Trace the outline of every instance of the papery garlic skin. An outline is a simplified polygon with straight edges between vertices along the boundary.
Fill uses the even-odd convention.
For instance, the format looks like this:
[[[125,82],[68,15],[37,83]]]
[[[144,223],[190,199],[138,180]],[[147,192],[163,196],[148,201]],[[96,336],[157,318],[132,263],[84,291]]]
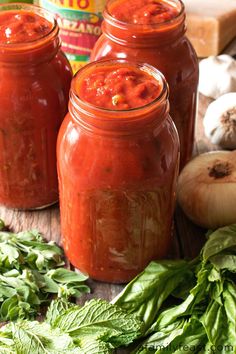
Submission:
[[[182,170],[178,180],[177,193],[177,198],[178,202],[187,216],[196,224],[205,228],[213,229],[234,223],[236,223],[236,151],[215,151],[202,154],[191,160]]]
[[[230,56],[226,54],[217,56],[211,56],[207,58],[202,60],[199,64],[199,92],[208,97],[216,99],[222,95],[229,92],[236,92],[236,61]]]
[[[205,134],[213,144],[216,144],[226,149],[236,149],[236,92],[223,95],[209,105],[203,120],[203,123]]]

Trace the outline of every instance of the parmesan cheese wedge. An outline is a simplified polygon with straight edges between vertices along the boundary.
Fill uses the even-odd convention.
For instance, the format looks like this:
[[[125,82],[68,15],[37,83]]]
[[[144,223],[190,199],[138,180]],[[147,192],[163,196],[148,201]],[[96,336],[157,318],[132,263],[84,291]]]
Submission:
[[[183,0],[186,8],[187,35],[196,50],[198,57],[204,57],[219,54],[224,48],[236,35],[236,0]]]

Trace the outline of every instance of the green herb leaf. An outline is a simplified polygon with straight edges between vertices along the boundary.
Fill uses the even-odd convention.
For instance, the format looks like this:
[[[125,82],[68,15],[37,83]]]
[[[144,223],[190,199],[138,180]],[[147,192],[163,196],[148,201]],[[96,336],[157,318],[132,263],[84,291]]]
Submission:
[[[152,262],[146,267],[146,269],[130,282],[124,289],[112,302],[126,310],[129,313],[137,314],[145,323],[145,332],[150,328],[158,313],[161,306],[166,298],[182,283],[188,278],[188,274],[192,273],[190,265],[187,261],[179,260],[173,261],[167,260],[166,261]]]
[[[206,311],[202,317],[201,321],[204,327],[208,337],[210,343],[213,345],[221,344],[222,342],[222,337],[226,331],[227,322],[226,319],[223,306],[214,300],[211,300],[206,310]]]
[[[62,298],[58,298],[60,299],[53,300],[50,305],[47,311],[46,318],[46,322],[50,324],[53,328],[55,325],[55,323],[58,317],[65,313],[68,309],[75,307],[77,309],[80,307]]]
[[[217,254],[211,257],[210,258],[210,262],[214,265],[217,270],[226,269],[232,272],[236,272],[236,255],[232,254]]]
[[[189,320],[183,320],[165,328],[162,332],[157,332],[149,337],[147,340],[142,343],[135,353],[140,354],[145,354],[154,353],[152,354],[166,353],[170,354],[173,353],[178,354],[189,353],[197,353],[198,346],[203,345],[207,340],[207,338],[203,327],[199,321],[193,318]]]
[[[78,297],[83,293],[91,291],[84,283],[88,276],[79,273],[73,272],[64,268],[58,268],[65,263],[62,261],[62,250],[52,242],[45,242],[38,231],[33,230],[17,233],[19,234],[5,231],[0,231],[0,320],[4,321],[35,317],[41,304],[46,304],[49,300],[51,294],[55,294],[59,297],[69,298],[71,296]],[[2,228],[6,227],[3,222]]]
[[[203,260],[206,261],[211,258],[211,257],[224,251],[228,250],[233,247],[234,249],[236,246],[236,224],[232,224],[232,225],[220,228],[210,234],[208,239],[203,248],[202,253]]]
[[[84,337],[90,336],[95,339],[99,339],[105,342],[108,342],[117,347],[121,345],[126,345],[130,343],[139,336],[142,324],[134,315],[131,315],[119,308],[118,306],[112,305],[103,300],[91,300],[82,307],[73,307],[69,309],[60,316],[57,319],[54,323],[55,328],[60,328],[63,332],[68,333],[72,336],[80,339]]]
[[[0,221],[0,231],[4,230],[5,228],[5,224],[3,220],[1,218]]]
[[[33,354],[64,353],[68,349],[75,347],[72,340],[68,335],[62,333],[57,329],[53,329],[46,323],[40,323],[36,321],[33,322],[25,321],[15,323],[11,323],[12,331],[12,336],[17,354],[24,354],[28,353]]]
[[[64,268],[58,268],[60,269],[56,269],[50,270],[47,274],[47,276],[59,283],[69,284],[70,283],[82,282],[88,279],[88,276],[85,275],[79,272],[76,272],[68,270]]]
[[[228,343],[230,342],[233,347],[236,348],[236,287],[234,283],[227,281],[229,282],[225,282],[223,294],[224,306],[227,318],[227,326],[228,332],[227,337]]]

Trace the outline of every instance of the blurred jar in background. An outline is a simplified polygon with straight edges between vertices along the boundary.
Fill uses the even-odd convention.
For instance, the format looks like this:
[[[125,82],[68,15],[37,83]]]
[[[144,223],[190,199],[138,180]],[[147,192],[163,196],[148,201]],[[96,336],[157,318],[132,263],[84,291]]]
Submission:
[[[62,42],[62,49],[66,55],[70,62],[74,72],[81,68],[85,64],[89,61],[91,52],[98,38],[101,34],[102,12],[105,6],[106,0],[36,0],[37,4],[54,13],[60,28],[60,35]]]
[[[60,41],[58,36],[59,28],[52,14],[34,5],[19,3],[17,4],[1,4],[0,9],[0,139],[0,203],[8,207],[23,209],[32,209],[45,207],[56,202],[58,198],[58,191],[56,167],[56,142],[58,130],[66,112],[72,73],[70,65],[66,57],[60,50]]]

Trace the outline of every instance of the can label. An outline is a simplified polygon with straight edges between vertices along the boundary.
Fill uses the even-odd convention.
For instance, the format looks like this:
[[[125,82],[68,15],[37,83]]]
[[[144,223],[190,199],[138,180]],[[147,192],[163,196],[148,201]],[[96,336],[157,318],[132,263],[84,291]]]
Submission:
[[[62,49],[67,56],[72,66],[74,72],[75,72],[89,61],[90,55],[96,41],[101,34],[102,12],[105,4],[105,0],[91,1],[93,0],[41,0],[40,5],[55,14],[60,30],[60,37],[62,41]]]

